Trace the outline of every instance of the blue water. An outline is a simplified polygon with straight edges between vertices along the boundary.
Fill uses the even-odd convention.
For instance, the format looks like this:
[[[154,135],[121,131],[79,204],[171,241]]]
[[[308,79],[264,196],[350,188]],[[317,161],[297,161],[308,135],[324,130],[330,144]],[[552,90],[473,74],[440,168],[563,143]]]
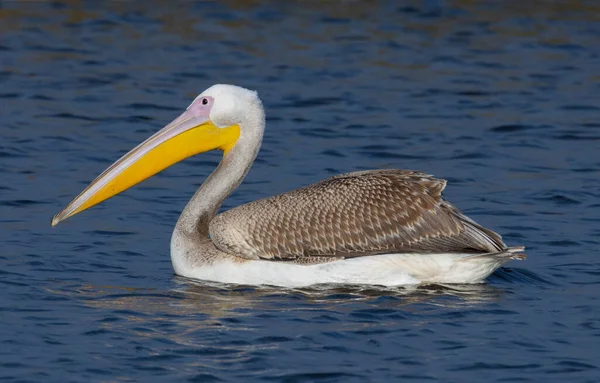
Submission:
[[[600,43],[600,6],[595,2],[472,2],[468,1],[358,2],[305,1],[301,2],[231,1],[208,3],[55,1],[34,3],[0,2],[0,380],[6,382],[250,382],[387,382],[410,381],[457,382],[600,382]],[[200,91],[219,81],[257,89],[269,115],[263,148],[245,183],[226,201],[226,208],[305,185],[338,173],[362,169],[392,167],[422,170],[450,181],[445,196],[477,221],[501,233],[509,245],[527,245],[528,260],[511,263],[491,276],[485,284],[402,288],[327,286],[293,290],[193,282],[173,275],[169,257],[169,235],[181,209],[219,160],[218,152],[194,157],[105,203],[51,228],[50,219],[112,161],[178,115]]]

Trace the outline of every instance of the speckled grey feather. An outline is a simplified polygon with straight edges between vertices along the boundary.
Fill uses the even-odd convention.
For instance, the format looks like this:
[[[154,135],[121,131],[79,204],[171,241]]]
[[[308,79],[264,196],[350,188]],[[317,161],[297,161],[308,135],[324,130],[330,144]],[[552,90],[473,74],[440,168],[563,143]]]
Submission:
[[[356,172],[336,176],[315,184],[283,194],[245,204],[216,216],[210,223],[210,237],[217,248],[227,253],[250,259],[286,260],[304,264],[319,263],[344,258],[394,252],[440,253],[489,253],[503,251],[506,247],[499,235],[482,227],[464,215],[455,207],[443,199],[441,194],[446,184],[446,180],[440,180],[419,172],[392,169]]]

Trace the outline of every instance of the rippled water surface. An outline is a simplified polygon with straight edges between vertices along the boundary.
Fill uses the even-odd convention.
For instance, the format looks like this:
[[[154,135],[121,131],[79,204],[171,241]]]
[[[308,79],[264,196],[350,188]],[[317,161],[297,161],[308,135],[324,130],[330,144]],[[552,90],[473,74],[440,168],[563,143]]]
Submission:
[[[593,1],[519,2],[428,1],[424,2],[264,2],[260,1],[192,2],[29,2],[0,2],[0,380],[10,382],[141,381],[395,382],[399,381],[480,382],[600,382],[600,68],[600,6]],[[422,170],[449,180],[445,196],[479,222],[502,233],[507,244],[528,246],[528,260],[509,264],[480,285],[397,288],[326,286],[294,290],[190,282],[173,275],[169,257],[170,232],[186,201],[219,161],[218,152],[197,156],[171,168],[139,186],[52,229],[49,219],[106,166],[180,113],[199,92],[218,81],[258,90],[269,115],[263,148],[246,181],[226,202],[225,208],[305,185],[337,173],[361,169],[393,167]]]

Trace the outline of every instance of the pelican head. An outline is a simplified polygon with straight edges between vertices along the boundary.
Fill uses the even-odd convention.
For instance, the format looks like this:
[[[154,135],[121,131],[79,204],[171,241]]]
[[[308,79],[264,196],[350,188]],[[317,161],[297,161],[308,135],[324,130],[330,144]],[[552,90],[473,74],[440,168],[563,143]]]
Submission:
[[[190,156],[215,149],[222,150],[225,155],[236,146],[243,146],[245,142],[250,142],[255,146],[259,146],[264,126],[264,110],[256,92],[232,85],[217,84],[207,89],[195,98],[184,113],[119,159],[102,173],[60,212],[52,218],[52,226],[113,196],[133,186],[172,165]]]

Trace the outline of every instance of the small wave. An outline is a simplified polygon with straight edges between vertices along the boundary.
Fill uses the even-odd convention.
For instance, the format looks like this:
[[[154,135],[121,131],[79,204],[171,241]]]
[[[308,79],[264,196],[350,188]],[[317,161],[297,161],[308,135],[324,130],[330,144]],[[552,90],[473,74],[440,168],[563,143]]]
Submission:
[[[490,131],[498,133],[511,133],[527,131],[532,130],[551,129],[551,126],[543,125],[525,125],[515,124],[513,125],[502,125],[491,128],[490,127]]]

